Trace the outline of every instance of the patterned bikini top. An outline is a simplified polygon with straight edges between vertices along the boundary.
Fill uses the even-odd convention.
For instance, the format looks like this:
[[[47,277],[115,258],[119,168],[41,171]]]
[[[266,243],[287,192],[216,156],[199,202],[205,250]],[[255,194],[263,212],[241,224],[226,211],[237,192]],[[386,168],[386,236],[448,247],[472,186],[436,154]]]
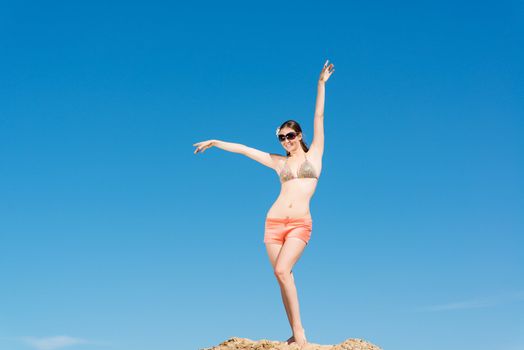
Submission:
[[[287,164],[288,156],[286,159],[284,166],[279,174],[281,183],[294,179],[301,178],[316,178],[318,181],[318,177],[314,168],[312,164],[308,161],[306,153],[305,155],[305,161],[301,165],[298,170],[297,177],[294,176],[291,170]]]

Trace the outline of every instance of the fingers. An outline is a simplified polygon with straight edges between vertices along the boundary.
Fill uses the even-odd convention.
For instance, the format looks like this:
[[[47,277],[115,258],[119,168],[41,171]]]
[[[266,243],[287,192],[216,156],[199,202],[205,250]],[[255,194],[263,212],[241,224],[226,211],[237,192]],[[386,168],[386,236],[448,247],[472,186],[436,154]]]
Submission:
[[[332,74],[335,69],[334,70],[334,65],[332,62],[329,66],[325,67],[325,70],[330,74]]]
[[[324,63],[324,68],[329,67],[327,66],[331,67],[335,64],[332,63],[328,65],[329,60],[326,60],[325,65]]]
[[[195,154],[199,152],[200,150],[200,144],[203,142],[197,142],[199,143],[194,143],[193,146],[199,146],[195,149],[194,154]]]
[[[323,67],[322,72],[323,73],[327,71],[327,72],[331,74],[334,70],[334,64],[332,63],[328,65],[329,60],[326,60],[326,61]]]
[[[199,153],[203,153],[206,149],[210,147],[210,141],[201,141],[203,142],[194,143],[193,146],[197,146],[197,147],[194,152],[194,154]]]

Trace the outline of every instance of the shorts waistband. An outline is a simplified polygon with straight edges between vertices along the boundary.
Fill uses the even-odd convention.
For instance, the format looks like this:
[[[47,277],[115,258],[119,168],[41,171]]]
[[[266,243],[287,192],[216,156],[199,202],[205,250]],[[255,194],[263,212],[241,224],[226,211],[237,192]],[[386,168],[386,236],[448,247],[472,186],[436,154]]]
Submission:
[[[308,216],[295,218],[291,217],[289,218],[269,217],[266,216],[266,221],[282,223],[297,222],[299,222],[312,221],[312,217],[313,216],[309,215]]]

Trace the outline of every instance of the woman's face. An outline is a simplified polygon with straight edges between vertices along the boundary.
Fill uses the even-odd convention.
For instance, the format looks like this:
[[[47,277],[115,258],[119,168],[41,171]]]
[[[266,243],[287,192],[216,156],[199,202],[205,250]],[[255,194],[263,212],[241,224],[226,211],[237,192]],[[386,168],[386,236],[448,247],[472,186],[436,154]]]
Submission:
[[[296,133],[293,129],[288,127],[285,127],[281,129],[280,128],[279,135],[287,135],[290,133],[294,133],[298,135],[292,140],[289,140],[286,136],[285,140],[281,141],[280,140],[281,144],[286,151],[292,153],[296,151],[300,147],[300,141],[302,137],[301,133]]]

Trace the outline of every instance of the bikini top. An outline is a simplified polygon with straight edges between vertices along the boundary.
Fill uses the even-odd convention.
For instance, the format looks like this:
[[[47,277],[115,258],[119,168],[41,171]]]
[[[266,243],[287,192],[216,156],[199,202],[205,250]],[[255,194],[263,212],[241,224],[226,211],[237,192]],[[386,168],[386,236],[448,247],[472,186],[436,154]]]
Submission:
[[[318,181],[318,177],[314,168],[312,164],[308,161],[306,153],[305,156],[305,160],[300,166],[298,170],[297,177],[294,176],[291,170],[287,164],[288,156],[286,159],[284,166],[279,174],[281,183],[283,183],[289,180],[300,178],[316,178]]]

